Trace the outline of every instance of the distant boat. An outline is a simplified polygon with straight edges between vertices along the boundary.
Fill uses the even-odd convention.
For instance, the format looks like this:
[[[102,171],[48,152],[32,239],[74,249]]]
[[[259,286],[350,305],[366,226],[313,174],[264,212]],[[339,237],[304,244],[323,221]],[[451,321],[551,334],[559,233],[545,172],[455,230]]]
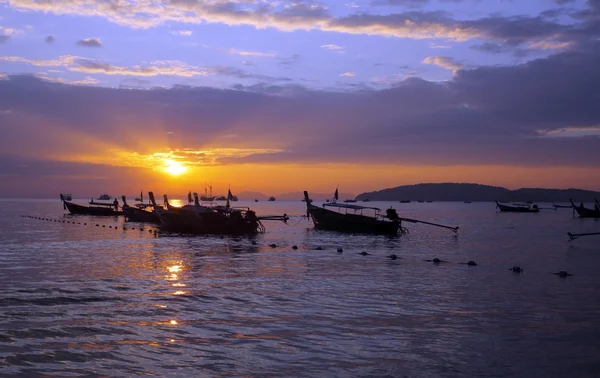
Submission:
[[[110,200],[111,198],[112,197],[107,194],[103,194],[101,195],[96,199],[101,200]]]
[[[553,203],[553,205],[552,203],[553,207],[558,208],[571,208],[574,206],[570,205],[558,205]]]
[[[210,190],[208,193],[206,186],[204,189],[205,193],[203,196],[200,196],[200,200],[204,202],[211,202],[215,200],[215,196],[212,195],[212,185],[209,186]]]
[[[528,213],[538,213],[540,210],[537,205],[531,205],[533,206],[525,205],[517,205],[519,204],[507,205],[501,204],[496,201],[497,208],[502,212]]]
[[[418,200],[419,203],[423,203],[426,201],[422,200]]]
[[[401,200],[398,202],[403,203],[411,203],[411,201],[409,200]]]
[[[225,196],[219,196],[214,199],[217,201],[226,201],[227,199],[227,197]]]
[[[272,196],[268,198],[268,201],[275,201],[276,199],[276,198]]]
[[[472,203],[472,201],[464,201],[464,203],[469,204],[467,203]]]
[[[259,202],[259,200],[257,199],[253,200],[256,202]]]
[[[435,201],[429,200],[425,202],[430,203],[434,202]]]

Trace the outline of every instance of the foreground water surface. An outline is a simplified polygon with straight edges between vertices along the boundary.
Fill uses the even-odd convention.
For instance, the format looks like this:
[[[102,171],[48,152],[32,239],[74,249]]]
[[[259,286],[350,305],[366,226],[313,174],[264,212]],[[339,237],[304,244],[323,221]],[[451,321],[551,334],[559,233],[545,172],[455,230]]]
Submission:
[[[267,233],[251,237],[185,237],[154,234],[154,227],[125,223],[122,218],[97,218],[68,216],[58,200],[0,200],[0,375],[4,377],[23,376],[88,376],[308,377],[600,377],[600,236],[589,236],[569,243],[566,232],[600,232],[600,221],[574,219],[569,209],[531,214],[497,214],[492,203],[369,203],[382,208],[394,206],[402,216],[461,227],[458,237],[447,230],[422,225],[406,224],[411,233],[400,237],[346,235],[313,230],[311,223],[300,216],[306,211],[301,201],[247,203],[260,214],[296,214],[287,224],[266,221]],[[565,270],[574,275],[563,279],[550,273]],[[524,268],[522,275],[508,271],[514,264]],[[448,262],[436,264],[424,261],[436,257]],[[25,218],[20,215],[48,218],[59,222]],[[401,258],[394,261],[386,257],[393,253]],[[473,259],[478,266],[463,265]]]

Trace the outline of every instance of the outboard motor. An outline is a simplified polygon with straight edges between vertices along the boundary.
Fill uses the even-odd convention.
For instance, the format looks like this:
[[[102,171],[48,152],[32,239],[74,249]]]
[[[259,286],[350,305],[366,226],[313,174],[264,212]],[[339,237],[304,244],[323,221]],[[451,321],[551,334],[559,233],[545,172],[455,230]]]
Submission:
[[[391,220],[398,220],[400,219],[398,214],[397,211],[393,208],[389,208],[387,209],[386,210],[386,217]]]

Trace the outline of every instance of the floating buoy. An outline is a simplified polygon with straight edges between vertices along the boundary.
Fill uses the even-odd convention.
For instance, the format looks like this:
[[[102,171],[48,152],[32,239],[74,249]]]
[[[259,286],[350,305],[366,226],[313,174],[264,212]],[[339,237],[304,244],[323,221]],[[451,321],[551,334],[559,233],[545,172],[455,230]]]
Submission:
[[[295,245],[293,245],[292,248],[293,250],[297,250],[299,248]]]
[[[256,241],[252,241],[251,243],[252,245],[256,245],[257,244]]]
[[[338,249],[337,247],[337,252],[340,253],[344,252],[343,251],[343,250],[340,246]]]
[[[523,268],[522,268],[518,266],[513,266],[513,267],[509,269],[511,271],[515,273],[521,273],[523,272]]]
[[[477,266],[477,263],[471,260],[467,262],[466,265],[471,266]]]
[[[397,255],[393,254],[392,254],[387,257],[393,260],[396,260],[398,258]]]
[[[357,254],[364,256],[371,255],[367,252],[364,251]]]
[[[270,244],[269,246],[272,248],[276,248],[278,246],[275,244]]]
[[[323,250],[323,248],[319,246],[314,249],[316,250]]]

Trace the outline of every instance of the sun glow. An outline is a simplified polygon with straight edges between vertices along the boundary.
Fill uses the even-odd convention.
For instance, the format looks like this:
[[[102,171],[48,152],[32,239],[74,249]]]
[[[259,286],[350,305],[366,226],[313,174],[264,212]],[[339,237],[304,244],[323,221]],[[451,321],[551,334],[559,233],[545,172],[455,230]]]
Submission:
[[[174,176],[175,176],[179,175],[183,173],[188,169],[180,163],[173,160],[166,160],[165,163],[164,171]]]

